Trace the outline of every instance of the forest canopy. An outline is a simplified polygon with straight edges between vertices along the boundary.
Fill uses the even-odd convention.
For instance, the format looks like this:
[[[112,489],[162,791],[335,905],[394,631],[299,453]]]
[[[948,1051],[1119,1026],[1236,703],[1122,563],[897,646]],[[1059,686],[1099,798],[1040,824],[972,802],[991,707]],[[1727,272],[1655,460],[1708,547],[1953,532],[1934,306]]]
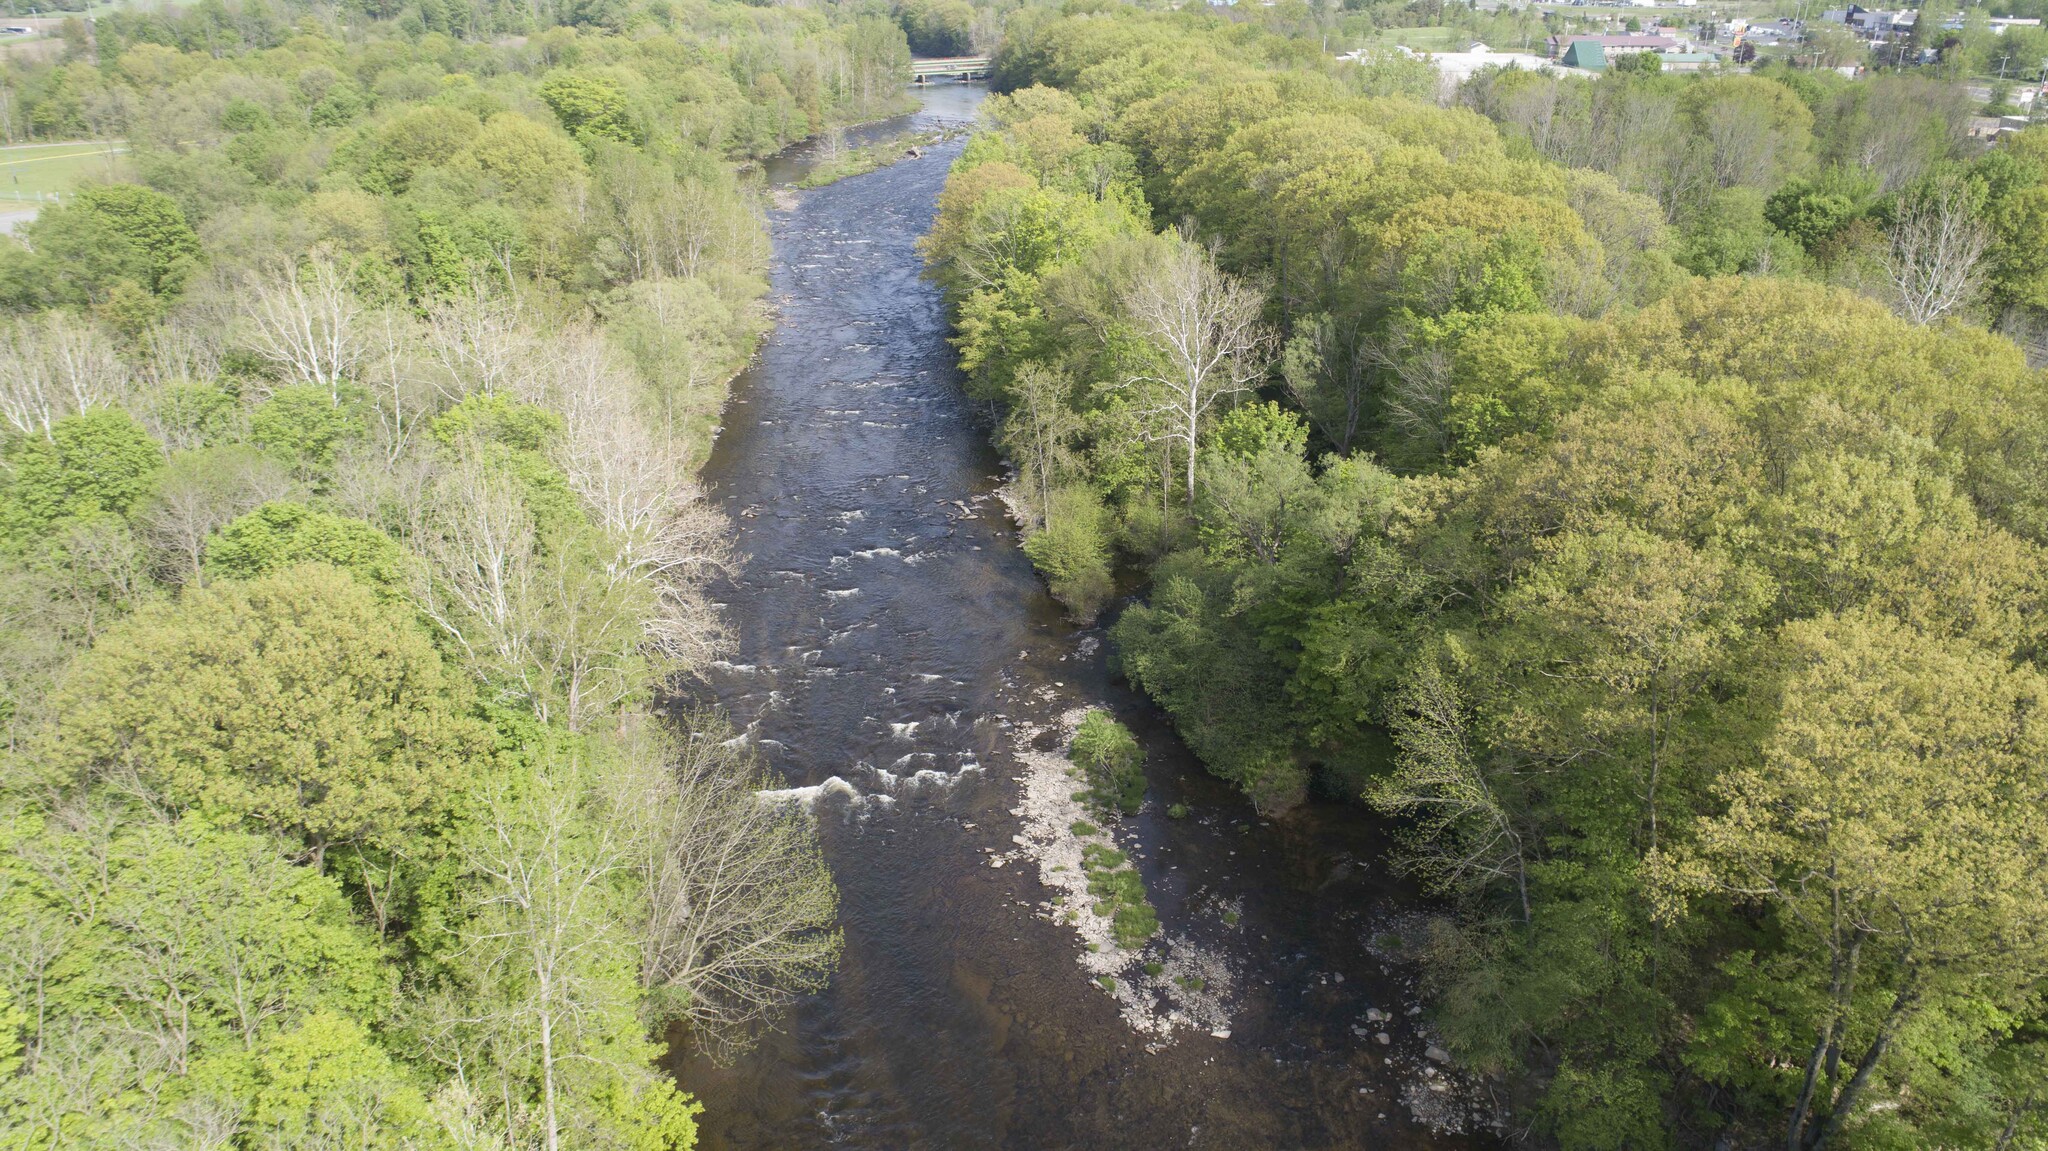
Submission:
[[[699,1109],[658,1065],[672,1032],[721,1058],[746,1045],[794,994],[820,985],[838,956],[837,898],[806,812],[760,802],[761,770],[715,712],[649,716],[650,705],[723,648],[726,628],[702,588],[731,564],[731,530],[696,482],[730,379],[763,329],[763,210],[742,166],[795,140],[896,107],[907,46],[881,14],[710,4],[328,7],[249,2],[108,12],[61,55],[0,64],[0,127],[13,139],[123,138],[128,149],[0,248],[0,933],[0,1131],[26,1147],[689,1148]]]
[[[1031,556],[1076,616],[1093,617],[1128,567],[1149,586],[1111,629],[1121,671],[1162,705],[1209,768],[1277,812],[1321,786],[1396,817],[1399,865],[1445,901],[1423,951],[1436,1028],[1459,1061],[1506,1084],[1520,1124],[1567,1148],[2013,1146],[2041,1139],[2048,791],[2038,712],[2048,384],[2007,335],[2031,322],[2038,237],[2024,207],[2048,185],[2038,127],[1983,150],[1961,134],[1944,86],[1906,73],[1852,82],[1792,72],[1558,80],[1514,71],[1480,75],[1443,107],[1434,80],[1399,63],[1337,62],[1265,21],[1075,8],[1009,29],[982,133],[956,162],[927,245],[930,273],[948,291],[966,386],[995,409]],[[1926,247],[1933,233],[1969,236],[1965,250]]]

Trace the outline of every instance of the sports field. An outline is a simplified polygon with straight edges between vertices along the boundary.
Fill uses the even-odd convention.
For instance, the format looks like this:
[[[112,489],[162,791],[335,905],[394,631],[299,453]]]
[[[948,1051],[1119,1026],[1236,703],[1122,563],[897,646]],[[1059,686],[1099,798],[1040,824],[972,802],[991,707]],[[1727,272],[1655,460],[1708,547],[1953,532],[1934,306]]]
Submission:
[[[0,147],[0,202],[46,199],[56,193],[69,192],[84,176],[107,175],[119,154],[125,151],[125,145],[96,141],[80,141],[68,143],[25,145]]]

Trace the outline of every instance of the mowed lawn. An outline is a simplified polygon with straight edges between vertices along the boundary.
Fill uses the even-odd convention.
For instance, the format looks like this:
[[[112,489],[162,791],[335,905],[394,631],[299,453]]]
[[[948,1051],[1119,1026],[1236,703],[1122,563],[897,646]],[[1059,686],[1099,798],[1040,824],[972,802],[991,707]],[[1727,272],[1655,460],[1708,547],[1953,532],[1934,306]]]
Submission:
[[[118,154],[125,151],[125,145],[91,141],[69,143],[25,145],[0,147],[0,202],[12,200],[35,200],[51,193],[68,192],[86,176],[104,176],[109,173],[110,153]]]

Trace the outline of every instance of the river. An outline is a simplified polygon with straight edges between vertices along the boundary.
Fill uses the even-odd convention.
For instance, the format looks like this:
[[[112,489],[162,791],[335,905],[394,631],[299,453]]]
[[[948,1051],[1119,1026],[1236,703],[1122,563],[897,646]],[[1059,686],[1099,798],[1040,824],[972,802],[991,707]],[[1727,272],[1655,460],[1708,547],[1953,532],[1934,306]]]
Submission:
[[[914,242],[927,228],[958,138],[914,159],[800,195],[772,216],[774,330],[736,386],[705,479],[738,528],[745,563],[719,594],[737,633],[736,652],[711,672],[709,690],[752,735],[775,772],[812,796],[842,901],[845,954],[828,989],[799,1001],[753,1051],[729,1068],[679,1054],[675,1073],[705,1103],[704,1148],[726,1149],[1403,1148],[1469,1146],[1416,1120],[1417,1111],[1455,1124],[1467,1104],[1425,1055],[1412,972],[1383,955],[1415,899],[1375,864],[1382,832],[1354,806],[1322,801],[1270,822],[1195,765],[1151,706],[1108,677],[1102,633],[1069,625],[1036,578],[995,495],[1003,470],[957,383],[939,293],[922,279]],[[1058,837],[1026,792],[1043,797],[1060,719],[1085,706],[1107,706],[1136,730],[1148,750],[1148,805],[1116,832],[1141,871],[1165,930],[1148,954],[1208,975],[1185,1012],[1132,968],[1113,995],[1082,964],[1104,962],[1050,906]],[[980,91],[951,84],[921,91],[922,110],[854,138],[968,122]],[[792,181],[807,162],[801,150],[769,166],[771,181]]]

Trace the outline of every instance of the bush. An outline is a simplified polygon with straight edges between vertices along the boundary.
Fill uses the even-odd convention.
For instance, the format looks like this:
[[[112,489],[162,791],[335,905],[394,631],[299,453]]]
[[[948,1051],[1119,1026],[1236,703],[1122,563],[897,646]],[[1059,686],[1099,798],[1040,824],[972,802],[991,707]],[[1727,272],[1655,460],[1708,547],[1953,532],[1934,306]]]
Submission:
[[[1084,718],[1072,742],[1070,757],[1086,774],[1092,788],[1091,800],[1106,814],[1135,813],[1142,804],[1145,784],[1143,772],[1143,752],[1130,731],[1104,711],[1092,710]]]
[[[1062,602],[1078,622],[1092,621],[1112,592],[1108,515],[1094,492],[1084,486],[1058,489],[1052,493],[1047,526],[1024,540],[1023,551],[1046,577],[1051,594]]]

